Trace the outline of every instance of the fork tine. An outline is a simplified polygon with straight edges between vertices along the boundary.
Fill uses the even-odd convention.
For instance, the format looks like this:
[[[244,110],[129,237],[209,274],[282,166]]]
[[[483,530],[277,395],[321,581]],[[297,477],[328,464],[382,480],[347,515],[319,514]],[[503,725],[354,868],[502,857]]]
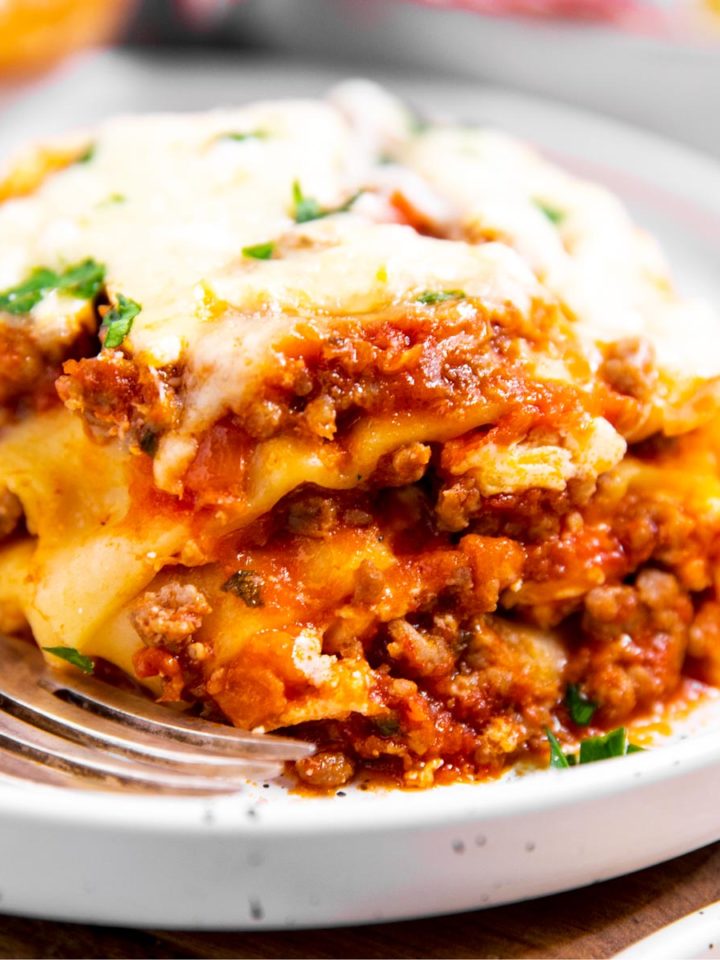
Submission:
[[[36,684],[59,700],[54,713],[60,723],[73,725],[67,714],[61,716],[60,705],[63,701],[87,711],[87,725],[91,726],[90,716],[117,722],[133,729],[132,740],[137,740],[138,733],[143,735],[145,744],[151,737],[156,743],[158,738],[201,749],[206,757],[210,753],[232,757],[236,762],[275,763],[299,759],[314,753],[315,745],[282,737],[244,731],[176,713],[167,708],[160,707],[141,696],[130,693],[89,677],[54,674],[45,668],[41,653],[29,643],[4,637],[0,649],[0,673],[3,677],[2,688],[8,689],[8,677],[21,676],[27,680],[22,702],[30,708],[35,700]],[[16,701],[19,690],[13,690]],[[43,712],[50,712],[43,703]]]
[[[145,760],[151,760],[208,775],[227,773],[248,776],[247,772],[251,766],[257,776],[274,777],[280,768],[279,761],[272,760],[267,762],[262,758],[238,758],[226,753],[219,754],[207,749],[203,751],[189,744],[165,740],[135,729],[129,736],[123,734],[123,725],[56,698],[39,688],[34,694],[32,703],[22,696],[16,696],[5,690],[0,691],[0,704],[11,714],[48,732],[82,744]]]
[[[224,752],[236,757],[260,757],[264,759],[295,760],[311,755],[315,749],[313,744],[284,737],[261,733],[253,733],[173,712],[141,697],[88,677],[46,676],[40,680],[43,687],[55,694],[88,710],[125,724],[135,729],[206,749],[211,747],[218,752]]]
[[[87,745],[97,746],[117,752],[177,765],[192,766],[200,773],[211,774],[213,767],[230,772],[242,772],[247,769],[248,758],[215,752],[212,746],[201,751],[194,745],[159,737],[140,730],[127,731],[126,727],[110,719],[87,711],[72,703],[54,696],[44,688],[38,686],[36,664],[40,658],[23,656],[22,649],[12,668],[4,670],[0,687],[0,704],[10,713],[54,733]],[[277,760],[263,766],[264,758],[257,756],[251,760],[257,773],[265,772],[270,777],[278,767]],[[12,651],[3,658],[0,654],[0,666],[5,666]]]
[[[52,786],[71,787],[83,786],[84,782],[53,767],[37,762],[8,749],[0,744],[0,778],[28,782],[39,783]]]
[[[156,762],[146,763],[92,749],[49,733],[6,713],[0,713],[0,750],[18,755],[21,760],[34,760],[65,773],[101,781],[103,785],[124,784],[149,787],[156,791],[178,793],[217,793],[240,792],[246,785],[248,776],[253,777],[253,765],[249,763],[244,774],[214,774],[210,777],[201,776],[194,772],[181,773],[175,768]]]

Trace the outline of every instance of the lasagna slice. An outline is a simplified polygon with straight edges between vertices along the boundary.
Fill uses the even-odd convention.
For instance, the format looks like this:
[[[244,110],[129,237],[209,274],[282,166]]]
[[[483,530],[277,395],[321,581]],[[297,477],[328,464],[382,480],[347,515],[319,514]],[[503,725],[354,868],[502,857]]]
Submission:
[[[299,776],[318,790],[335,788],[358,772],[413,786],[495,775],[518,759],[547,760],[547,728],[570,742],[580,731],[567,703],[567,687],[590,704],[596,729],[614,727],[677,696],[686,678],[720,681],[714,566],[720,484],[717,466],[720,353],[711,311],[676,297],[661,255],[610,194],[559,171],[522,145],[489,131],[419,126],[400,104],[369,84],[348,84],[323,101],[266,103],[202,115],[120,117],[83,136],[41,149],[9,172],[0,199],[0,631],[30,632],[42,648],[66,648],[120,668],[164,701],[177,701],[247,729],[292,731],[319,743],[317,756],[300,762]]]

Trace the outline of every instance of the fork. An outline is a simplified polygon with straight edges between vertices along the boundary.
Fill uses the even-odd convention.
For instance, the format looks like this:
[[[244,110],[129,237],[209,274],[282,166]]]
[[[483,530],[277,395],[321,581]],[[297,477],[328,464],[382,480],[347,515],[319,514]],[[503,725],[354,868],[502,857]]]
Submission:
[[[314,753],[314,745],[281,737],[244,731],[178,713],[91,677],[50,671],[37,647],[22,640],[2,636],[0,640],[0,776],[60,786],[148,791],[183,794],[227,793],[242,790],[249,781],[267,781],[280,775],[285,761],[296,760]]]

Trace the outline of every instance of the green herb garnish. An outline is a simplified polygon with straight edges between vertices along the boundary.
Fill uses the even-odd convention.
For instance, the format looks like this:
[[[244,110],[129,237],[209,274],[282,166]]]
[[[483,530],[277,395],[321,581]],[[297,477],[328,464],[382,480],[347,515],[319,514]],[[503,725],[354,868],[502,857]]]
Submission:
[[[94,671],[94,663],[92,659],[80,653],[75,648],[61,646],[55,647],[42,647],[43,650],[69,663],[76,667],[86,674],[92,674]]]
[[[324,217],[322,209],[318,203],[314,198],[305,196],[302,191],[301,184],[297,180],[293,182],[292,190],[294,209],[294,218],[297,223],[303,223]]]
[[[597,709],[597,704],[582,694],[577,684],[569,684],[567,688],[565,701],[572,719],[574,723],[580,726],[587,726],[591,721]]]
[[[222,591],[231,593],[239,598],[249,607],[263,607],[262,590],[264,583],[263,578],[256,572],[248,569],[238,571],[230,576],[221,586]]]
[[[57,288],[60,292],[88,300],[93,300],[100,290],[105,278],[105,267],[89,258],[76,265],[68,268],[58,279]]]
[[[537,199],[533,201],[539,210],[544,213],[548,220],[555,225],[562,223],[566,215],[563,211],[556,208]]]
[[[568,768],[570,764],[568,759],[563,752],[557,738],[547,727],[545,731],[550,747],[550,766],[553,768]]]
[[[129,333],[135,318],[140,313],[142,308],[138,303],[122,294],[118,294],[117,303],[105,316],[100,329],[105,331],[105,337],[103,343],[103,348],[112,349],[121,345]]]
[[[343,204],[335,208],[323,209],[315,198],[304,195],[299,180],[294,180],[292,188],[293,204],[294,208],[293,215],[295,222],[299,224],[319,219],[338,213],[348,212],[363,191],[358,191],[354,194]]]
[[[584,764],[626,755],[629,747],[626,728],[620,727],[606,734],[587,738],[581,742],[580,747],[579,760],[580,764]]]
[[[242,142],[250,140],[258,140],[267,139],[269,135],[267,131],[258,129],[258,130],[244,132],[242,131],[231,131],[220,135],[219,139],[229,140],[237,142]]]
[[[557,739],[547,727],[545,732],[550,746],[551,754],[550,767],[562,768],[596,762],[639,752],[644,752],[643,748],[628,742],[626,728],[620,727],[606,734],[585,738],[580,744],[579,755],[564,754]]]
[[[0,311],[16,315],[28,314],[46,295],[54,290],[66,294],[90,300],[96,296],[104,281],[106,267],[89,258],[79,263],[68,267],[61,273],[42,267],[35,268],[24,282],[0,293]]]
[[[431,305],[450,300],[461,299],[465,298],[466,294],[461,290],[448,290],[446,291],[426,291],[415,298],[417,302],[427,305]]]
[[[140,436],[139,441],[140,449],[145,453],[152,458],[156,455],[159,442],[158,434],[153,430],[147,427]]]
[[[0,293],[0,310],[14,315],[19,315],[27,313],[49,292],[57,286],[58,276],[55,272],[45,268],[35,268],[26,281],[14,287]]]
[[[242,253],[244,257],[261,260],[270,260],[275,250],[275,243],[272,241],[269,242],[248,246],[242,248]]]
[[[93,160],[96,152],[96,144],[92,143],[86,149],[77,159],[74,163],[83,164],[87,164]]]
[[[384,737],[389,737],[399,732],[400,727],[400,723],[397,717],[390,715],[383,717],[375,718],[374,723],[379,733]]]

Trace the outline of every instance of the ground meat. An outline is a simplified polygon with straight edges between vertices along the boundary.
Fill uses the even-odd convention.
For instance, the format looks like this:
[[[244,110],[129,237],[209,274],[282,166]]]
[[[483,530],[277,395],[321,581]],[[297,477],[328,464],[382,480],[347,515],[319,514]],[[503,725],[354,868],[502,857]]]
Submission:
[[[494,538],[468,534],[459,541],[459,546],[462,553],[469,560],[472,572],[473,594],[470,606],[479,612],[487,612],[495,610],[502,592],[515,586],[520,581],[525,561],[525,552],[522,546],[514,541],[501,537]]]
[[[674,575],[647,568],[639,574],[634,586],[605,586],[592,589],[585,598],[585,610],[582,620],[582,631],[588,641],[579,650],[573,667],[574,679],[582,680],[588,696],[599,705],[598,719],[601,723],[616,724],[623,722],[639,709],[648,708],[676,690],[687,647],[693,611],[690,600]]]
[[[435,605],[440,596],[451,602],[473,606],[477,598],[474,592],[473,577],[470,560],[461,550],[451,549],[425,550],[409,560],[407,566],[407,572],[412,579],[413,586],[408,595],[409,609],[427,611]]]
[[[44,376],[47,364],[39,347],[35,342],[30,332],[24,327],[0,324],[0,404],[5,404],[19,396],[30,392]]]
[[[302,357],[283,357],[279,362],[276,374],[276,385],[291,393],[296,397],[306,397],[313,391],[313,381],[305,361]]]
[[[400,447],[392,453],[381,457],[373,474],[372,479],[373,484],[382,487],[396,487],[414,483],[421,479],[430,460],[431,452],[429,445],[418,442],[413,442]]]
[[[306,426],[312,434],[327,440],[332,440],[336,432],[336,415],[335,406],[330,397],[320,395],[310,402],[305,409],[304,417]]]
[[[211,611],[211,607],[203,593],[193,585],[170,582],[155,592],[151,591],[146,592],[135,605],[130,615],[133,627],[146,645],[150,647],[161,647],[177,651],[200,627],[205,616]]]
[[[343,317],[335,329],[301,339],[294,335],[276,344],[278,356],[264,383],[265,396],[286,406],[299,426],[323,437],[343,433],[362,413],[384,415],[399,411],[432,409],[434,418],[472,404],[475,416],[487,407],[489,422],[495,419],[498,409],[507,410],[503,443],[526,436],[534,425],[568,423],[583,412],[588,402],[581,388],[536,381],[534,365],[527,363],[521,342],[530,350],[553,351],[555,338],[564,358],[573,354],[572,335],[557,308],[537,303],[530,319],[511,309],[489,312],[486,305],[469,297],[430,305],[422,303],[403,304],[358,318]],[[422,475],[415,450],[410,464],[401,464],[404,474],[412,467],[412,475]]]
[[[656,431],[659,425],[653,414],[655,407],[653,400],[657,396],[658,376],[652,345],[642,338],[627,338],[605,346],[606,358],[598,371],[612,391],[607,394],[605,416],[625,438],[633,442],[641,440]]]
[[[363,606],[370,606],[378,602],[382,597],[385,586],[385,577],[382,571],[375,566],[371,561],[364,559],[355,573],[355,588],[353,596],[353,603]]]
[[[482,499],[480,492],[474,480],[467,475],[454,483],[441,489],[438,495],[436,510],[439,528],[446,531],[457,532],[467,527],[472,516],[478,512]]]
[[[0,541],[7,537],[15,531],[21,518],[23,513],[22,506],[18,498],[6,488],[0,491]]]
[[[455,657],[446,637],[439,632],[428,632],[418,629],[403,619],[396,619],[387,624],[390,641],[387,645],[387,652],[393,659],[401,662],[404,669],[410,676],[419,677],[441,676],[450,673],[455,663]]]
[[[133,664],[137,677],[142,679],[158,676],[162,677],[164,682],[162,694],[159,698],[161,702],[176,702],[181,700],[185,684],[182,667],[179,659],[162,647],[146,647],[138,651],[133,658]]]
[[[285,418],[286,412],[281,405],[266,398],[265,400],[257,400],[249,404],[241,419],[243,427],[253,439],[262,440],[269,438],[280,428]]]
[[[312,496],[295,501],[289,506],[287,517],[287,529],[294,534],[318,539],[322,539],[331,533],[337,525],[337,505],[326,497]]]
[[[324,790],[334,789],[343,785],[350,780],[354,772],[354,766],[348,757],[342,752],[319,752],[312,756],[304,758],[296,762],[295,767],[297,773],[301,780],[314,788]]]
[[[616,585],[608,585],[590,590],[585,598],[585,606],[584,629],[600,641],[609,641],[624,633],[632,633],[638,629],[643,618],[637,591],[632,586]]]
[[[623,394],[642,400],[647,400],[655,391],[658,376],[655,364],[655,357],[652,345],[644,338],[632,337],[613,342],[607,346],[605,359],[600,369],[600,373],[612,388]]]
[[[71,411],[81,413],[96,434],[107,437],[123,435],[129,430],[136,405],[142,400],[138,369],[132,362],[117,352],[101,354],[98,358],[68,361],[64,367],[65,375],[58,380],[57,388],[60,398]]]
[[[175,372],[141,367],[118,351],[103,351],[99,356],[78,360],[69,360],[64,365],[64,375],[57,380],[57,392],[67,408],[82,415],[93,432],[100,439],[126,435],[132,427],[140,436],[149,429],[158,432],[173,426],[179,414],[179,403],[174,386]]]
[[[341,617],[337,617],[324,632],[322,653],[344,658],[357,659],[363,657],[364,653],[363,646],[358,636],[357,625],[354,620]]]
[[[701,604],[689,632],[688,654],[692,661],[691,666],[695,674],[705,682],[715,685],[720,685],[720,603],[714,600],[709,600]]]

